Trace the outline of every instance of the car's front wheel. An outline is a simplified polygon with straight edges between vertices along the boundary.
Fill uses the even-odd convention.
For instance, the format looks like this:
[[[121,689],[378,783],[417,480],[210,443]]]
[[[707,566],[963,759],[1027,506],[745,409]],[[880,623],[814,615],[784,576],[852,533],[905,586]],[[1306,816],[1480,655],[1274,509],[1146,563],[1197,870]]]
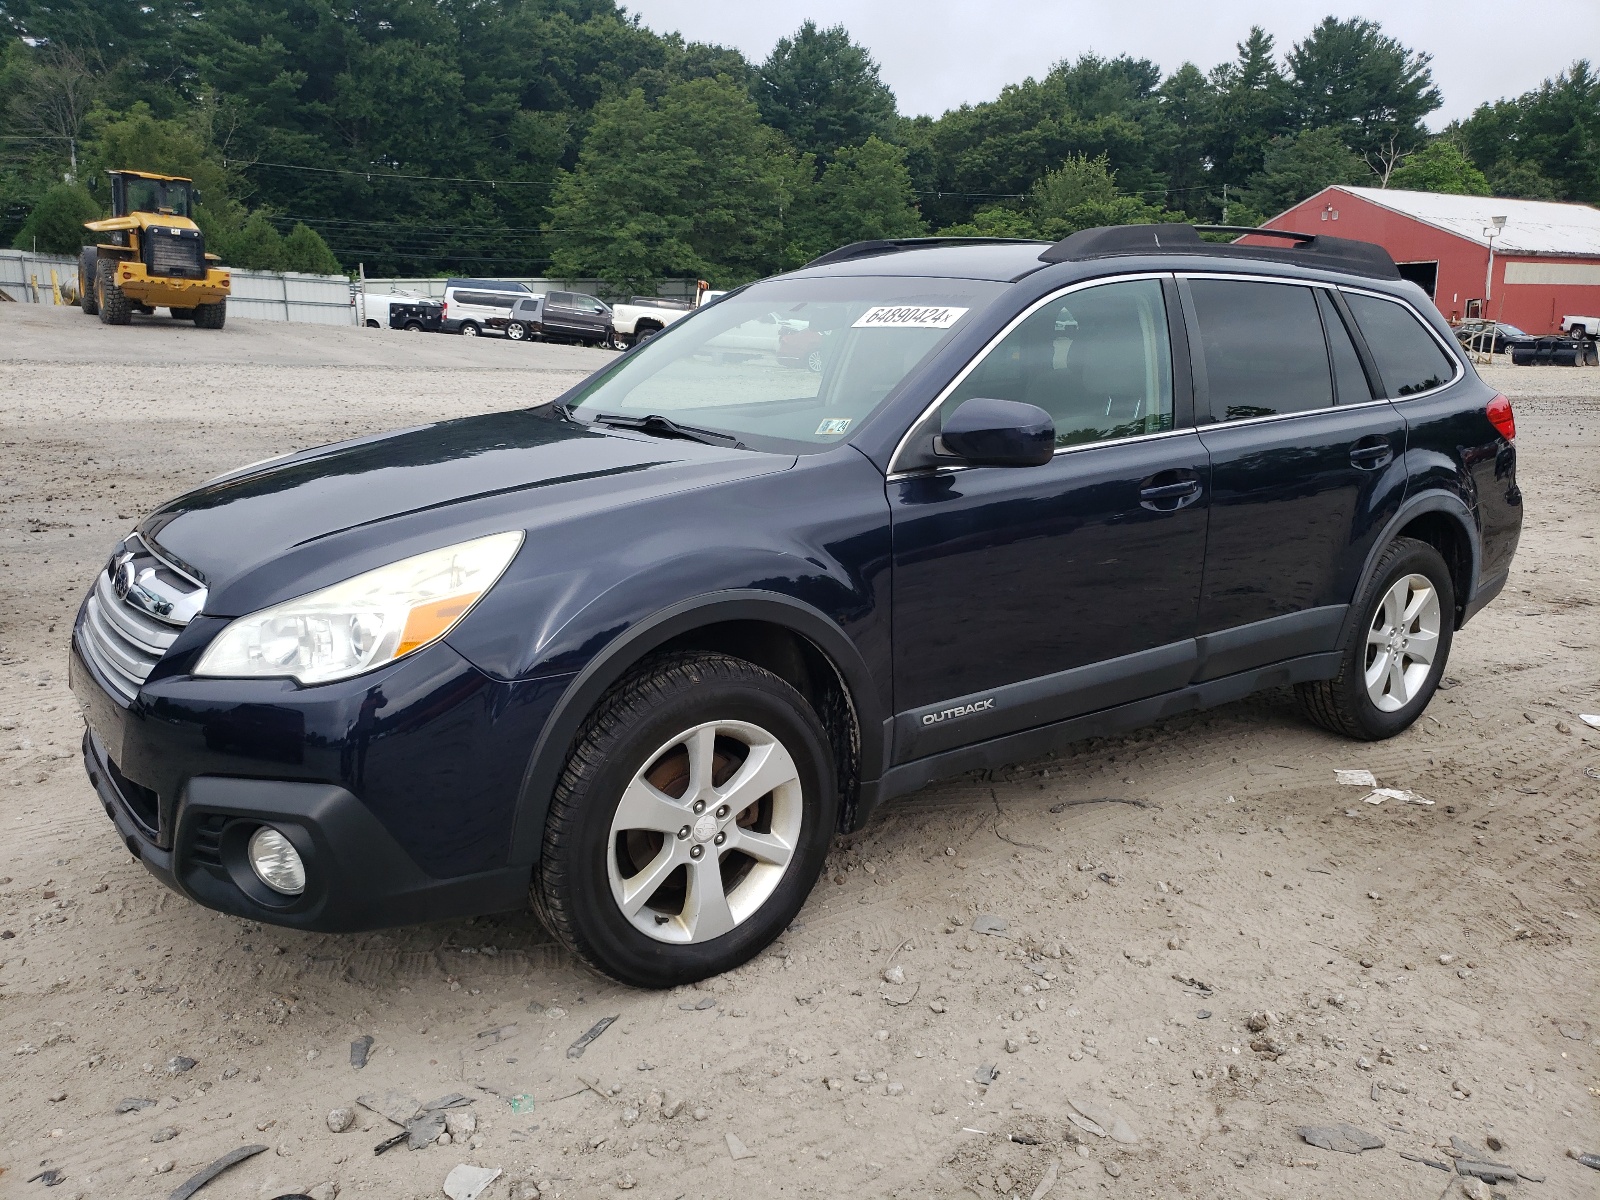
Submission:
[[[586,722],[553,799],[532,892],[535,905],[547,925],[566,945],[601,971],[634,986],[668,987],[700,979],[743,964],[782,932],[798,912],[822,868],[838,811],[831,751],[821,723],[805,699],[784,680],[750,663],[718,654],[682,654],[652,659],[617,685]]]
[[[1419,717],[1436,690],[1447,661],[1453,638],[1455,599],[1451,573],[1437,549],[1416,539],[1400,538],[1385,549],[1357,605],[1358,618],[1344,651],[1339,674],[1333,679],[1300,684],[1296,690],[1309,717],[1326,728],[1360,740],[1378,740],[1399,734]]]

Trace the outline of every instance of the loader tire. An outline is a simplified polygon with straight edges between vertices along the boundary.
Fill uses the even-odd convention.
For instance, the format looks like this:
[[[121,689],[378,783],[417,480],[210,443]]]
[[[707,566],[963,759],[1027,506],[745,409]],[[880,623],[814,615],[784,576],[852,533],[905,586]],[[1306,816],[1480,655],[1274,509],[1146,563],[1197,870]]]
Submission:
[[[224,326],[226,315],[226,299],[213,304],[200,304],[195,307],[193,319],[195,324],[198,328],[221,330]]]
[[[95,315],[99,312],[95,292],[97,251],[94,246],[85,246],[80,253],[78,267],[78,292],[81,311],[86,315]]]
[[[131,323],[132,305],[129,298],[115,282],[116,261],[100,259],[96,262],[95,301],[100,321],[108,325],[127,325]]]

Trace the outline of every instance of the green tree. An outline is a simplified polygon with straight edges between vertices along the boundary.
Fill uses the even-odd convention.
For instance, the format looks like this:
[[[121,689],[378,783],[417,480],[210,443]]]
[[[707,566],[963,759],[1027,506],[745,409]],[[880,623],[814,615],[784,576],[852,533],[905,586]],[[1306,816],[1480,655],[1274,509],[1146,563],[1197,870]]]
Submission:
[[[779,133],[762,124],[755,104],[743,88],[726,78],[692,80],[674,85],[653,105],[640,89],[599,103],[575,168],[559,177],[551,207],[549,233],[555,273],[568,277],[597,277],[624,293],[669,276],[701,276],[727,287],[770,273],[779,266],[786,243],[785,214],[809,179],[809,164],[798,160]]]
[[[1443,99],[1431,80],[1430,55],[1412,51],[1384,33],[1378,23],[1360,18],[1341,19],[1326,17],[1305,40],[1295,45],[1287,57],[1291,78],[1291,91],[1299,123],[1308,129],[1334,128],[1344,144],[1373,164],[1383,155],[1393,158],[1425,143],[1427,136],[1421,119],[1441,105]]]
[[[1149,223],[1178,219],[1176,215],[1119,190],[1107,156],[1103,154],[1094,158],[1083,155],[1070,156],[1063,164],[1040,179],[1029,192],[1028,208],[1040,236],[1055,240],[1082,229],[1100,226]]]
[[[1330,185],[1375,182],[1368,167],[1343,142],[1336,128],[1329,126],[1303,132],[1294,136],[1275,139],[1267,149],[1263,170],[1250,183],[1242,199],[1251,209],[1271,215],[1279,213]]]
[[[1386,187],[1443,193],[1486,196],[1492,194],[1488,179],[1466,156],[1456,142],[1440,137],[1409,157],[1391,172]]]
[[[1468,154],[1503,194],[1600,203],[1600,77],[1586,58],[1519,98],[1480,105],[1462,126],[1459,135]]]
[[[992,205],[976,211],[969,220],[939,230],[940,236],[1030,239],[1044,239],[1031,211],[1013,208],[1002,205]]]
[[[249,216],[238,231],[225,238],[217,250],[229,265],[247,270],[268,271],[281,271],[286,269],[286,258],[284,240],[263,211],[258,210]]]
[[[85,221],[96,220],[102,215],[100,207],[86,189],[79,183],[60,183],[47,190],[25,221],[13,244],[15,248],[57,254],[77,254],[93,237],[83,226]]]
[[[918,212],[903,149],[872,136],[859,147],[844,147],[824,170],[819,180],[798,196],[791,225],[792,237],[788,258],[795,266],[827,250],[862,239],[915,237],[927,231]]]
[[[871,136],[891,133],[896,119],[895,97],[880,78],[878,65],[864,48],[854,43],[843,25],[820,29],[808,19],[792,37],[781,38],[768,58],[756,71],[751,86],[763,120],[786,135],[802,151],[813,152],[825,160],[843,147],[861,145]]]
[[[1275,62],[1273,38],[1258,26],[1252,27],[1245,41],[1237,44],[1237,58],[1214,69],[1208,78],[1215,93],[1208,125],[1205,153],[1211,164],[1214,184],[1241,188],[1264,167],[1266,151],[1273,139],[1293,131],[1293,102],[1289,84]]]
[[[325,241],[318,233],[302,222],[298,222],[283,241],[282,249],[283,269],[290,271],[319,274],[340,274],[342,268]]]

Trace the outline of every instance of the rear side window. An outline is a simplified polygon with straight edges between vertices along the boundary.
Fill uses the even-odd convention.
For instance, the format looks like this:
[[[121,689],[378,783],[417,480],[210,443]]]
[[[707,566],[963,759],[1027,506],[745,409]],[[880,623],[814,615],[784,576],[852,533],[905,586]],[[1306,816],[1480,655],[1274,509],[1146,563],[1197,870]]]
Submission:
[[[1298,285],[1190,278],[1189,289],[1194,304],[1213,417],[1222,422],[1316,410],[1332,406],[1333,396],[1327,349],[1312,289]]]
[[[1448,383],[1456,374],[1456,364],[1408,307],[1400,303],[1363,295],[1348,294],[1346,298],[1374,359],[1388,398],[1399,398],[1430,390]]]
[[[1334,302],[1325,289],[1317,289],[1317,300],[1327,335],[1338,404],[1347,405],[1367,402],[1373,399],[1370,386],[1349,332]]]

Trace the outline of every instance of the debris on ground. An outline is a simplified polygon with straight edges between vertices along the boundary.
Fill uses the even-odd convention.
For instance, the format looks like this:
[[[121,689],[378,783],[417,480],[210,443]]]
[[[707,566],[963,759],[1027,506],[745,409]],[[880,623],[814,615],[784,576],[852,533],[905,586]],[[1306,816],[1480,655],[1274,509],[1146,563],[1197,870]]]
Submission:
[[[999,1069],[994,1064],[983,1064],[978,1067],[973,1076],[975,1082],[985,1085],[993,1083],[1000,1075]]]
[[[757,1157],[755,1152],[749,1149],[735,1134],[729,1132],[724,1134],[727,1147],[731,1157],[735,1161]]]
[[[354,1109],[349,1107],[338,1107],[333,1109],[327,1114],[326,1123],[330,1132],[337,1133],[342,1133],[348,1130],[353,1124],[355,1117]]]
[[[695,1001],[685,1002],[678,1006],[681,1011],[705,1011],[715,1008],[718,1002],[715,997],[707,996]]]
[[[491,1046],[509,1039],[518,1033],[518,1025],[514,1023],[479,1032],[476,1036],[478,1040],[485,1042],[485,1046]]]
[[[1586,1152],[1577,1147],[1570,1147],[1566,1150],[1568,1156],[1581,1164],[1600,1171],[1600,1153],[1592,1153]]]
[[[154,1106],[156,1101],[145,1098],[127,1098],[120,1101],[114,1108],[114,1113],[123,1114],[140,1111]]]
[[[980,914],[973,920],[971,928],[976,933],[993,936],[1001,936],[1005,934],[1008,928],[1007,922],[1000,918],[991,914]]]
[[[1404,1151],[1399,1151],[1400,1157],[1408,1161],[1414,1162],[1443,1171],[1450,1172],[1454,1169],[1449,1163],[1427,1158],[1423,1156]]]
[[[197,1065],[197,1061],[184,1055],[178,1055],[169,1059],[165,1065],[168,1075],[175,1076],[186,1073]]]
[[[383,1097],[364,1095],[357,1097],[357,1102],[403,1128],[404,1132],[387,1139],[374,1148],[374,1154],[382,1154],[405,1140],[413,1151],[437,1141],[446,1130],[447,1111],[473,1103],[473,1098],[457,1093],[449,1094],[421,1105],[413,1098],[391,1088]]]
[[[1060,1167],[1060,1159],[1052,1159],[1031,1195],[1029,1200],[1044,1200],[1055,1186],[1059,1175]]]
[[[1589,726],[1600,729],[1600,715],[1590,714],[1579,714],[1579,719]]]
[[[26,1182],[40,1182],[46,1187],[54,1187],[64,1181],[65,1177],[64,1173],[58,1169],[48,1169],[29,1178]]]
[[[1301,1126],[1297,1131],[1300,1137],[1308,1144],[1327,1150],[1350,1154],[1359,1154],[1365,1150],[1382,1148],[1386,1145],[1382,1139],[1355,1126],[1345,1123],[1323,1126]]]
[[[443,1193],[453,1200],[474,1200],[496,1179],[502,1174],[502,1168],[488,1168],[459,1163],[448,1173],[443,1184]]]
[[[619,1018],[616,1014],[601,1019],[569,1046],[566,1052],[566,1057],[570,1059],[580,1058],[588,1047],[592,1043],[600,1036]]]
[[[214,1161],[191,1177],[169,1194],[168,1200],[187,1200],[228,1169],[268,1149],[265,1145],[253,1144],[239,1147]]]
[[[1370,789],[1378,787],[1376,778],[1370,770],[1361,769],[1347,770],[1335,769],[1336,783],[1345,786],[1362,786]]]
[[[1424,806],[1434,806],[1434,801],[1426,799],[1414,792],[1408,790],[1391,788],[1376,788],[1363,798],[1367,804],[1380,805],[1387,800],[1393,800],[1405,803],[1416,804]]]
[[[364,1035],[351,1042],[349,1056],[350,1065],[356,1069],[363,1069],[367,1064],[370,1051],[375,1042],[375,1038],[370,1035]]]
[[[1125,1119],[1107,1107],[1084,1097],[1068,1097],[1068,1104],[1082,1120],[1074,1119],[1074,1124],[1100,1136],[1106,1136],[1121,1144],[1138,1144],[1139,1136]],[[1073,1112],[1068,1112],[1069,1119],[1073,1119]]]

